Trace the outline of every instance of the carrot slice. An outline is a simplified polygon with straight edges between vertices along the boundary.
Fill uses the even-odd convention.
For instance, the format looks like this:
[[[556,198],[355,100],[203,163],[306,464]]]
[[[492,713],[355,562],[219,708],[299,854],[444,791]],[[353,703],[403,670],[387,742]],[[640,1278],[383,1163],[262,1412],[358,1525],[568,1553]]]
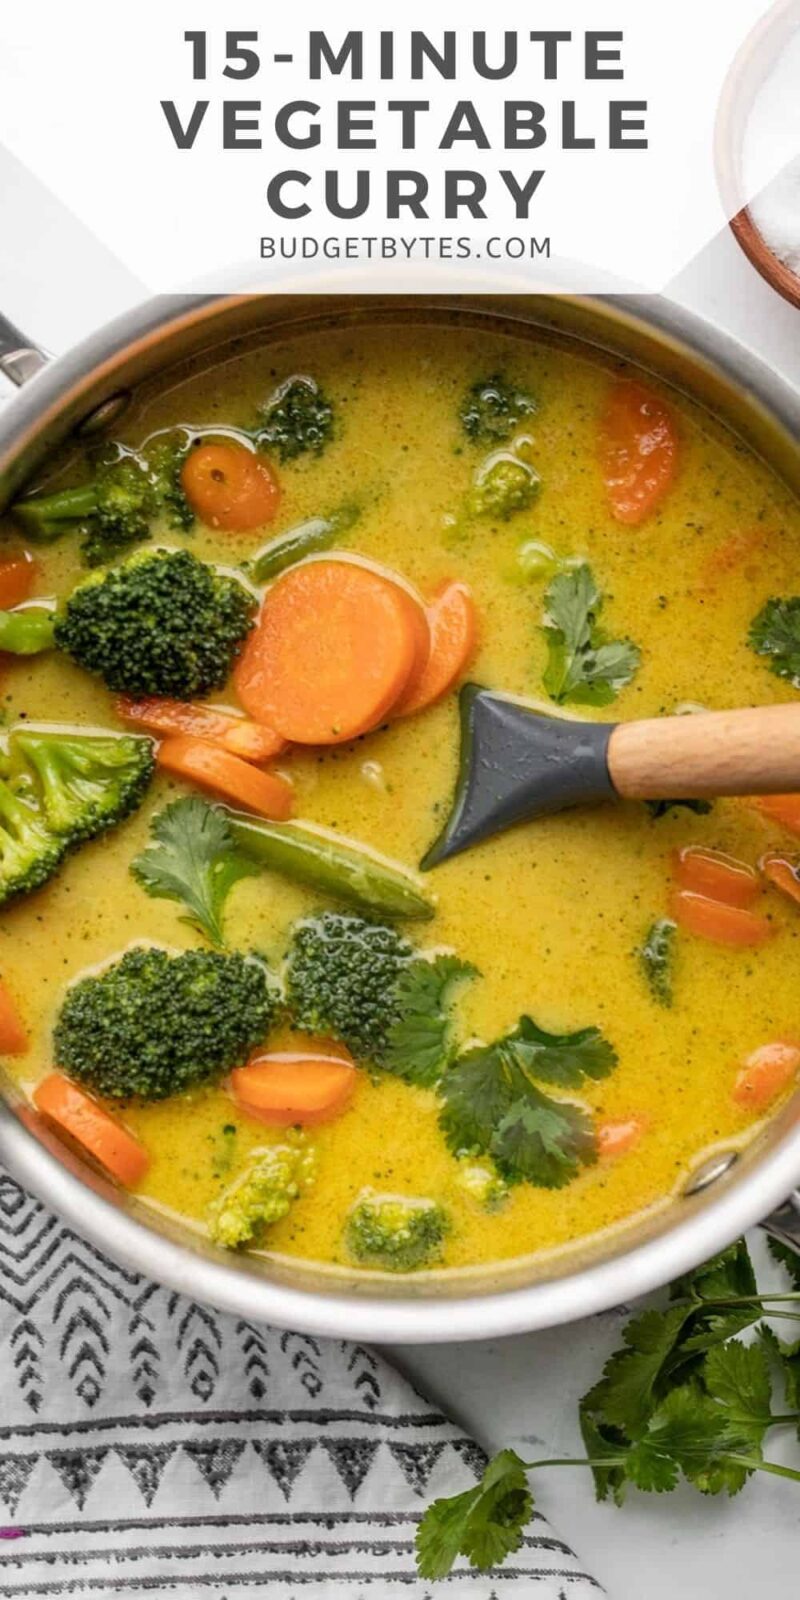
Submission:
[[[431,649],[431,631],[429,613],[420,600],[402,585],[398,583],[397,587],[407,606],[409,622],[414,634],[414,658],[411,670],[402,691],[403,699],[408,694],[416,692],[427,666]]]
[[[56,1072],[45,1078],[34,1091],[33,1100],[38,1111],[78,1143],[121,1184],[131,1188],[141,1181],[149,1166],[149,1155],[137,1139],[92,1098],[62,1074]]]
[[[477,620],[475,606],[468,586],[460,581],[445,584],[429,606],[430,649],[424,668],[417,682],[406,689],[394,711],[394,716],[408,716],[427,708],[445,695],[466,669],[475,650],[477,639]]]
[[[767,795],[754,797],[753,803],[760,812],[768,818],[776,822],[790,832],[800,835],[800,794],[784,794],[780,795]]]
[[[5,984],[0,981],[0,1055],[14,1055],[26,1053],[29,1041],[16,1007]]]
[[[182,702],[166,698],[152,697],[136,700],[120,695],[115,706],[118,717],[133,727],[164,735],[184,733],[209,741],[251,762],[263,763],[274,759],[287,749],[287,741],[264,725],[214,708]]]
[[[237,694],[248,715],[271,726],[292,743],[320,745],[343,743],[371,730],[381,722],[401,696],[415,668],[418,640],[407,591],[371,568],[351,561],[313,560],[287,570],[266,593],[258,622],[250,635],[234,672]]]
[[[244,1067],[234,1069],[230,1076],[231,1091],[236,1102],[245,1113],[265,1122],[280,1126],[317,1124],[331,1119],[342,1112],[350,1101],[356,1082],[356,1070],[352,1061],[343,1058],[274,1053],[255,1058]]]
[[[760,862],[761,870],[770,882],[789,898],[800,904],[800,865],[775,852],[765,855]]]
[[[638,526],[657,508],[670,488],[677,469],[678,443],[676,430],[669,410],[658,396],[641,383],[625,379],[615,383],[610,392],[601,425],[601,467],[612,513],[616,520],[628,526]]]
[[[273,472],[265,461],[240,444],[211,442],[197,447],[189,453],[181,471],[182,487],[194,511],[207,526],[233,532],[248,532],[272,521],[277,511],[280,500],[280,490]]]
[[[675,878],[680,887],[732,906],[747,907],[756,899],[760,891],[759,875],[747,864],[722,852],[699,846],[689,846],[675,853],[673,860]]]
[[[611,1159],[627,1153],[637,1145],[647,1130],[647,1122],[642,1116],[632,1116],[624,1120],[601,1122],[596,1129],[596,1144],[598,1156],[602,1159]]]
[[[185,735],[178,735],[163,740],[157,751],[157,762],[161,767],[179,777],[200,785],[272,820],[284,820],[291,814],[293,795],[292,785],[283,778],[261,771],[250,763],[208,742]]]
[[[767,918],[750,910],[723,903],[692,891],[680,889],[674,892],[671,898],[670,907],[672,918],[689,933],[716,943],[733,947],[753,947],[762,945],[770,939],[776,930]]]
[[[19,558],[0,561],[0,609],[11,609],[22,603],[30,597],[38,569],[37,564],[32,557],[27,555]]]
[[[737,1075],[732,1092],[733,1099],[737,1104],[753,1109],[762,1109],[782,1092],[796,1076],[800,1065],[800,1047],[785,1041],[778,1041],[759,1047],[746,1059]]]

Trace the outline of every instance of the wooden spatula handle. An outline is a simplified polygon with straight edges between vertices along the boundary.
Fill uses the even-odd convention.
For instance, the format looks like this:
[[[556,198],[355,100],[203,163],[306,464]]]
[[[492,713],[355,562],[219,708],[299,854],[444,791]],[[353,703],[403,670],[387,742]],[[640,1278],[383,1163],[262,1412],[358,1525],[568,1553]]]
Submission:
[[[615,788],[620,797],[632,799],[693,798],[769,793],[800,792],[800,702],[758,708],[693,714],[618,724],[611,736],[608,749],[608,768]]]

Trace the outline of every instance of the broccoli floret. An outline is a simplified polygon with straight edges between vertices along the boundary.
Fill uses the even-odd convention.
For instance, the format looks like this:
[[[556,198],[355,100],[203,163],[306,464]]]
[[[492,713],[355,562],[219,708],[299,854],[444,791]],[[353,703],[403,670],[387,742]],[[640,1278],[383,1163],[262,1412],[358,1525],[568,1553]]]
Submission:
[[[112,561],[131,546],[149,540],[151,536],[150,522],[157,510],[157,503],[151,482],[141,463],[133,455],[123,455],[114,459],[100,458],[93,486],[96,500],[95,508],[86,521],[81,549],[82,556],[88,566],[95,567]]]
[[[393,929],[351,914],[327,912],[297,924],[287,958],[286,975],[287,999],[296,1027],[308,1032],[334,1036],[342,1041],[356,1058],[379,1064],[387,1046],[389,1029],[400,1013],[392,997],[398,978],[415,952],[410,942]]]
[[[530,508],[539,493],[540,480],[535,470],[528,464],[514,455],[503,452],[490,457],[477,474],[468,498],[468,511],[471,516],[483,519],[506,521],[519,512]]]
[[[509,1195],[509,1186],[496,1170],[466,1159],[460,1162],[456,1182],[461,1190],[487,1212],[492,1212],[500,1208]]]
[[[151,739],[132,735],[88,735],[26,729],[12,734],[12,750],[25,758],[34,770],[41,786],[44,817],[53,833],[73,844],[90,838],[121,821],[137,808],[150,781],[154,768],[154,748]]]
[[[157,1101],[218,1076],[245,1062],[254,1047],[265,1040],[277,1010],[277,997],[266,968],[257,960],[242,955],[195,950],[174,954],[159,948],[135,947],[99,974],[79,979],[68,991],[54,1031],[55,1062],[66,1073],[102,1095],[114,1098],[138,1097]]]
[[[53,834],[46,824],[37,806],[16,792],[5,778],[0,778],[0,905],[19,895],[38,889],[57,871],[68,848],[68,841]]]
[[[0,780],[0,904],[41,887],[57,870],[69,850],[122,820],[138,805],[152,774],[154,762],[152,741],[136,736],[84,735],[26,728],[13,732],[9,742],[8,775]]]
[[[195,514],[184,492],[181,474],[184,462],[192,446],[190,434],[178,432],[158,436],[144,449],[144,458],[159,510],[163,515],[169,528],[187,532],[194,526]]]
[[[463,430],[471,441],[500,444],[508,440],[524,418],[533,414],[537,408],[535,400],[528,394],[512,385],[503,375],[496,374],[489,378],[475,382],[467,391],[463,399],[460,414]]]
[[[88,483],[24,500],[13,506],[14,515],[32,539],[48,542],[57,538],[73,524],[83,533],[81,552],[86,564],[93,567],[111,562],[131,546],[151,539],[151,522],[162,513],[169,527],[186,531],[193,525],[194,515],[184,493],[180,473],[191,443],[189,435],[183,432],[160,436],[141,454],[117,444],[108,444],[89,458],[95,473]]]
[[[305,453],[321,454],[331,439],[334,427],[334,415],[332,405],[314,380],[306,376],[294,376],[280,385],[262,409],[260,424],[255,433],[256,447],[267,452],[276,451],[281,462],[292,460]]]
[[[345,1229],[345,1243],[350,1254],[359,1264],[390,1272],[411,1272],[428,1266],[440,1258],[442,1243],[449,1229],[449,1220],[443,1209],[431,1200],[394,1195],[380,1195],[366,1188],[358,1198],[348,1217]]]
[[[58,537],[72,524],[78,525],[83,535],[82,555],[88,565],[95,566],[112,560],[130,546],[151,539],[150,521],[158,511],[158,498],[145,465],[136,455],[120,446],[108,446],[94,457],[94,476],[87,484],[22,501],[14,507],[14,515],[33,539],[49,541]]]
[[[220,574],[187,551],[160,550],[138,553],[121,566],[86,579],[72,592],[55,624],[55,644],[84,669],[101,677],[110,690],[136,696],[161,695],[187,700],[222,687],[253,621],[255,598],[234,579]]]
[[[300,1143],[294,1145],[280,1145],[254,1151],[242,1172],[208,1209],[207,1218],[210,1237],[218,1244],[229,1249],[235,1249],[260,1240],[265,1230],[288,1213],[294,1200],[313,1183],[316,1173],[316,1160],[314,1150]]]

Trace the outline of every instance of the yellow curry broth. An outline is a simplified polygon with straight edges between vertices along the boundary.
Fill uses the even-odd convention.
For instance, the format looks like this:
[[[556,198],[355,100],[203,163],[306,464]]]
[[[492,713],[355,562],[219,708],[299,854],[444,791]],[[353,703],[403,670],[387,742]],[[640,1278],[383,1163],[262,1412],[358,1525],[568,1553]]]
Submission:
[[[641,669],[609,710],[584,714],[623,718],[671,712],[686,702],[714,706],[767,703],[791,694],[745,646],[749,622],[769,595],[795,592],[799,510],[764,468],[700,412],[669,394],[681,432],[681,473],[661,510],[637,530],[616,524],[607,510],[597,463],[597,424],[609,380],[608,366],[550,343],[522,343],[491,334],[427,328],[330,333],[246,353],[145,396],[125,427],[130,442],[175,422],[244,424],[275,381],[294,371],[312,371],[338,404],[341,428],[326,455],[280,468],[284,495],[274,532],[360,494],[365,509],[347,547],[403,573],[427,594],[445,577],[461,577],[472,586],[480,618],[480,649],[471,674],[483,683],[538,697],[546,652],[540,630],[545,582],[521,582],[514,552],[526,537],[589,559],[607,600],[603,620],[614,637],[629,636],[642,648]],[[754,1130],[730,1096],[737,1063],[761,1042],[799,1032],[794,994],[800,922],[795,908],[771,894],[762,902],[780,933],[761,951],[730,951],[682,936],[678,945],[674,1008],[663,1010],[650,998],[634,954],[650,922],[666,913],[670,851],[687,842],[708,843],[751,861],[780,836],[745,802],[719,802],[708,817],[678,811],[655,823],[640,805],[577,813],[516,830],[439,869],[429,881],[438,898],[436,919],[410,934],[424,944],[452,946],[483,973],[459,1001],[467,1035],[490,1040],[528,1011],[548,1029],[599,1026],[619,1052],[619,1067],[607,1081],[581,1089],[580,1099],[606,1117],[642,1116],[649,1128],[637,1150],[589,1169],[559,1193],[519,1185],[501,1211],[488,1215],[458,1187],[458,1168],[438,1132],[434,1094],[362,1074],[352,1106],[338,1121],[312,1132],[320,1157],[318,1183],[270,1233],[269,1248],[330,1263],[342,1260],[341,1220],[363,1185],[440,1199],[452,1212],[447,1265],[479,1264],[565,1245],[665,1200],[708,1148],[745,1141]],[[0,916],[0,967],[32,1030],[32,1049],[16,1068],[28,1087],[49,1067],[51,1030],[66,982],[141,938],[184,948],[199,942],[172,904],[148,899],[127,872],[153,814],[179,786],[159,778],[137,817],[72,858],[52,886]],[[441,706],[343,749],[286,756],[281,765],[296,784],[297,812],[413,864],[431,841],[447,809],[457,759],[457,714],[453,695]],[[226,1179],[224,1124],[237,1125],[235,1155],[284,1136],[242,1117],[220,1087],[150,1106],[129,1105],[124,1114],[153,1155],[142,1195],[198,1221]],[[482,452],[462,442],[457,403],[470,381],[500,368],[538,395],[539,410],[524,429],[543,487],[537,506],[503,524],[453,525]],[[59,658],[8,666],[3,683],[6,716],[116,727],[107,691]],[[235,887],[226,922],[235,943],[280,959],[292,920],[320,904],[314,894],[266,873]],[[42,554],[41,593],[64,593],[83,572],[69,538]],[[259,540],[198,530],[189,544],[198,554],[235,563]]]

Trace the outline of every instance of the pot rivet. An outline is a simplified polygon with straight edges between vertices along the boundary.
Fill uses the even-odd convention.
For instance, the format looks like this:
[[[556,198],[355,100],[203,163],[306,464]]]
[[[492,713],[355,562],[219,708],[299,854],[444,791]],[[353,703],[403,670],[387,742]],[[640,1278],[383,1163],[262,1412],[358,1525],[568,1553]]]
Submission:
[[[684,1188],[684,1196],[689,1197],[703,1192],[726,1174],[738,1160],[738,1153],[734,1151],[729,1151],[716,1154],[704,1163],[690,1176]]]
[[[127,409],[130,404],[132,396],[130,391],[125,390],[117,393],[104,401],[84,418],[74,431],[80,437],[92,437],[100,433],[117,422]]]

